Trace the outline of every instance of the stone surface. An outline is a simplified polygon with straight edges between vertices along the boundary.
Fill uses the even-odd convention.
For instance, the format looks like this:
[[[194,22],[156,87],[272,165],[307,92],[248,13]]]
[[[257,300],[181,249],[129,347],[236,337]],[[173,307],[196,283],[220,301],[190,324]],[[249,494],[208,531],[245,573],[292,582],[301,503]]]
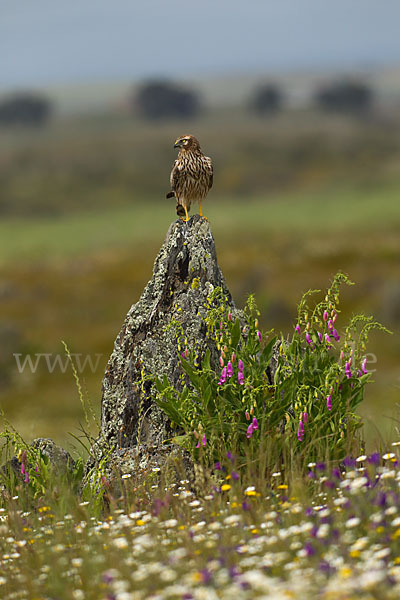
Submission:
[[[65,449],[59,446],[52,440],[48,438],[35,438],[31,444],[31,446],[40,450],[42,454],[48,457],[49,461],[53,468],[55,470],[59,473],[63,474],[73,469],[75,465],[75,461]]]
[[[48,438],[37,438],[32,441],[31,446],[36,449],[40,449],[42,454],[48,457],[50,464],[55,472],[62,475],[74,468],[75,462],[69,453],[60,446],[56,445],[54,441]],[[8,476],[11,469],[18,478],[22,480],[23,478],[21,474],[21,463],[16,456],[14,456],[2,466],[2,471]]]
[[[180,220],[172,224],[154,264],[153,276],[145,288],[139,301],[131,307],[114,345],[103,382],[101,429],[99,437],[92,450],[94,456],[89,460],[87,470],[97,462],[103,459],[121,472],[133,469],[135,464],[142,470],[152,466],[162,466],[168,454],[176,452],[172,445],[165,446],[164,442],[174,435],[168,419],[153,401],[153,388],[151,382],[143,380],[143,376],[148,374],[167,375],[168,379],[176,384],[182,372],[179,361],[178,336],[190,346],[197,344],[204,349],[208,346],[211,351],[211,362],[216,364],[218,358],[215,346],[206,336],[207,329],[204,321],[206,300],[217,286],[223,289],[233,313],[243,317],[236,309],[217,262],[215,245],[208,221],[195,214],[186,224]]]

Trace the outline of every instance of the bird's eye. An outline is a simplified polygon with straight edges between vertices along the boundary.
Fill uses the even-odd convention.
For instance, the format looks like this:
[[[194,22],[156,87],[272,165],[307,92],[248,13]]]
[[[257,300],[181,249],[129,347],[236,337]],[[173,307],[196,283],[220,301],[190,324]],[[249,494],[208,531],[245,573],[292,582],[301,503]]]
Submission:
[[[186,144],[188,143],[188,139],[186,137],[184,140],[183,138],[183,143]]]

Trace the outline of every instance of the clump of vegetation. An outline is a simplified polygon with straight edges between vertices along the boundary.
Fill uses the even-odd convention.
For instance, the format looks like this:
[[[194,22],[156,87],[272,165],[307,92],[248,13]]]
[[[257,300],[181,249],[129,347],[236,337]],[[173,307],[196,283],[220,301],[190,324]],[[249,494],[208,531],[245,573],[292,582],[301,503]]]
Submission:
[[[217,368],[210,352],[181,345],[182,387],[177,392],[166,380],[158,381],[158,402],[183,433],[174,440],[185,446],[199,463],[208,468],[206,477],[194,487],[184,474],[171,483],[158,468],[121,475],[116,486],[102,475],[101,466],[82,490],[82,458],[64,473],[57,472],[40,449],[30,446],[7,424],[2,434],[4,456],[18,458],[0,470],[0,596],[12,600],[53,597],[62,600],[100,599],[105,600],[207,599],[306,598],[318,597],[326,600],[398,598],[400,591],[399,441],[383,452],[360,453],[360,442],[354,443],[361,424],[355,412],[370,376],[364,356],[369,331],[385,328],[366,316],[354,317],[342,332],[338,327],[340,284],[351,284],[347,277],[338,273],[323,299],[310,306],[311,291],[302,298],[294,331],[290,339],[259,331],[258,311],[253,298],[249,298],[242,322],[231,315],[220,289],[208,299],[207,324],[210,343],[218,349]]]
[[[386,329],[370,317],[360,316],[353,317],[342,334],[338,334],[339,290],[341,284],[352,284],[347,277],[339,272],[335,277],[324,298],[310,307],[309,301],[314,291],[306,293],[299,304],[297,323],[291,338],[260,333],[258,321],[259,314],[253,296],[249,298],[245,310],[245,320],[233,319],[221,290],[217,289],[208,301],[207,324],[209,337],[213,339],[219,351],[219,369],[212,368],[209,349],[201,357],[201,348],[185,348],[180,357],[183,373],[179,390],[165,377],[156,381],[158,393],[157,403],[184,434],[175,437],[175,441],[189,450],[196,460],[201,455],[210,466],[225,450],[238,455],[242,463],[264,457],[261,463],[270,472],[297,457],[304,463],[319,458],[342,459],[348,453],[357,453],[363,444],[358,434],[362,422],[354,411],[362,400],[365,386],[370,379],[365,358],[366,343],[371,329]]]

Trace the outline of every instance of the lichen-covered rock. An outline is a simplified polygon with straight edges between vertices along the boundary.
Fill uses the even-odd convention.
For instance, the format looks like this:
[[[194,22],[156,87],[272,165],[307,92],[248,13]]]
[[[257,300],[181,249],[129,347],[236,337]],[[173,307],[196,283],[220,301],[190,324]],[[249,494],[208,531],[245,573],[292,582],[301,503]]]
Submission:
[[[99,438],[92,448],[93,456],[87,468],[104,458],[109,465],[117,465],[123,470],[121,450],[140,447],[140,463],[141,469],[164,460],[165,450],[163,443],[174,435],[167,417],[153,401],[153,384],[144,377],[149,374],[161,376],[166,375],[170,381],[176,384],[182,373],[179,361],[179,343],[183,351],[185,345],[211,349],[211,363],[216,364],[218,358],[214,342],[208,338],[204,318],[206,314],[206,302],[216,287],[222,287],[232,312],[238,314],[218,264],[214,240],[207,220],[195,215],[186,223],[180,220],[172,224],[167,234],[166,239],[156,259],[152,278],[145,288],[139,301],[131,307],[116,341],[107,368],[103,383],[101,430]]]
[[[32,447],[40,450],[41,454],[47,457],[52,467],[57,473],[62,474],[72,471],[75,465],[75,461],[65,449],[58,445],[52,440],[48,438],[35,438],[31,444]]]
[[[48,438],[37,438],[32,441],[31,446],[36,449],[39,449],[41,454],[47,457],[50,465],[55,472],[60,475],[64,475],[68,472],[73,470],[75,465],[75,461],[65,449],[59,446],[52,440]],[[22,481],[23,477],[21,473],[21,461],[15,456],[2,466],[3,473],[8,476],[10,475],[10,468],[14,473],[14,475]],[[30,465],[31,467],[35,465]]]

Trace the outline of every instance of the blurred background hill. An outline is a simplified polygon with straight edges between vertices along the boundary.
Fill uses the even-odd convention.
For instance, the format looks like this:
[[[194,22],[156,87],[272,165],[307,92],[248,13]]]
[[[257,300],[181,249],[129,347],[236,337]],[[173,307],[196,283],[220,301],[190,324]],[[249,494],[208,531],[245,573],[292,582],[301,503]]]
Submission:
[[[400,6],[391,0],[383,4],[369,0],[340,1],[268,2],[204,2],[194,5],[175,0],[139,6],[130,2],[84,1],[78,6],[57,6],[45,0],[32,4],[26,0],[17,7],[1,2],[0,50],[7,59],[0,68],[0,404],[7,417],[29,438],[40,435],[65,444],[69,430],[76,434],[83,412],[61,341],[65,340],[82,365],[82,383],[97,412],[100,406],[101,380],[116,335],[130,305],[137,300],[151,273],[153,260],[175,215],[174,201],[166,201],[176,136],[189,132],[195,134],[215,164],[215,185],[204,207],[215,236],[221,266],[238,305],[255,291],[265,328],[292,332],[298,299],[309,288],[323,289],[337,270],[345,270],[357,285],[343,291],[343,322],[357,311],[372,313],[394,332],[393,336],[375,335],[371,340],[370,368],[377,371],[363,412],[368,421],[368,439],[392,435],[396,425],[400,380],[400,51],[397,29]]]

